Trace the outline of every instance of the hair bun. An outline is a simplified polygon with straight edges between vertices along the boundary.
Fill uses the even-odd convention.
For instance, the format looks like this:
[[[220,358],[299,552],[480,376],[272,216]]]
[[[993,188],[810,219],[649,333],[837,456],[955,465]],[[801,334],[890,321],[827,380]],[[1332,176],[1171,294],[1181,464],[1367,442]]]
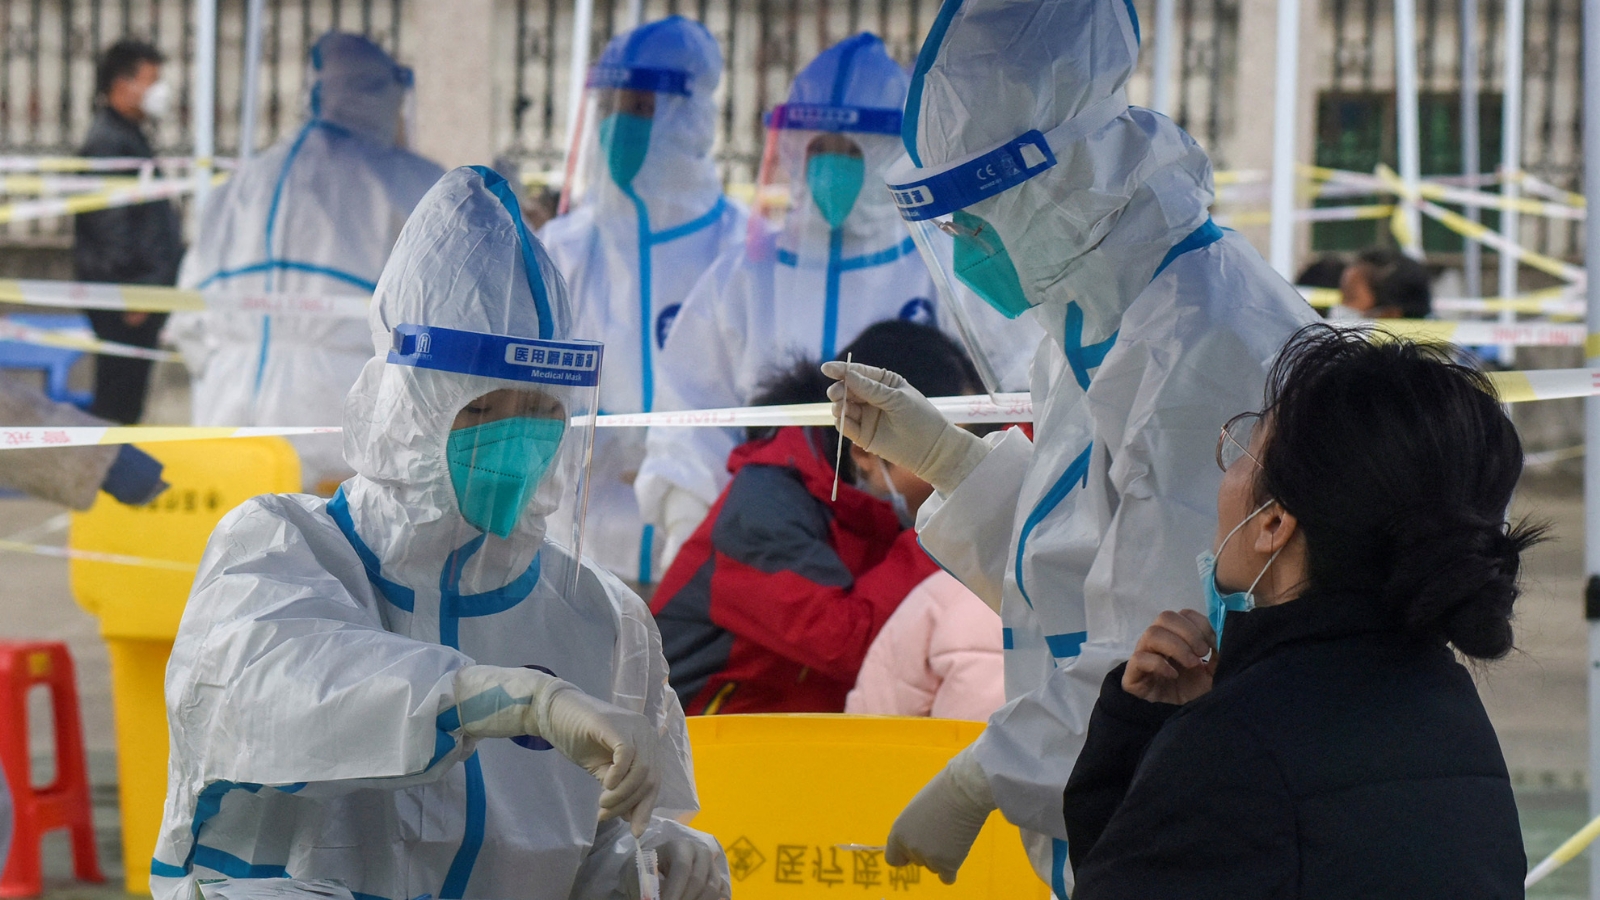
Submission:
[[[1384,590],[1390,602],[1402,612],[1405,627],[1414,634],[1442,636],[1465,655],[1482,659],[1503,658],[1513,647],[1512,616],[1514,604],[1520,593],[1518,581],[1522,551],[1540,537],[1540,530],[1487,521],[1472,515],[1437,512],[1407,516],[1390,531],[1394,552],[1393,570]]]

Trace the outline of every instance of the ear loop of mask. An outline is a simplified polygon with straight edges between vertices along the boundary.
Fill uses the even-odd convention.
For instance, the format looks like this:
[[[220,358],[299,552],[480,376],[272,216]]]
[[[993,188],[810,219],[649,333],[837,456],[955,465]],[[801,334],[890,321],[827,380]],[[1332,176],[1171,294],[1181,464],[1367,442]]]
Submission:
[[[1243,526],[1267,508],[1278,501],[1268,500],[1259,506],[1230,530],[1218,547],[1214,554],[1219,560],[1222,552],[1228,542]],[[1281,546],[1274,552],[1260,572],[1244,592],[1250,598],[1251,606],[1254,607],[1254,590],[1286,546]],[[1217,588],[1220,594],[1220,584]]]

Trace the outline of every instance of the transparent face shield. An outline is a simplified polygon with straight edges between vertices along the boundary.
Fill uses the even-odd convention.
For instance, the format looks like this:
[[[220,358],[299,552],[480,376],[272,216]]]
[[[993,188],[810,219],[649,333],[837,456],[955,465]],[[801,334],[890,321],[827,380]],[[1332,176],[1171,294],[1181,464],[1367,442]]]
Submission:
[[[879,186],[870,174],[874,159],[886,160],[882,147],[898,143],[902,113],[895,109],[791,103],[778,106],[767,116],[767,133],[752,204],[752,239],[762,232],[785,234],[787,245],[780,250],[801,259],[827,260],[848,222],[859,223],[872,206],[882,206]]]
[[[476,567],[480,576],[471,580],[493,585],[514,584],[521,578],[531,578],[528,589],[539,580],[541,566],[534,561],[547,541],[562,550],[560,567],[543,571],[566,596],[574,596],[579,568],[603,345],[589,341],[549,341],[404,324],[395,327],[388,363],[465,376],[465,395],[453,415],[444,453],[450,482],[463,525],[454,545],[463,556],[453,563],[464,570]],[[555,562],[546,555],[539,563]]]
[[[938,168],[919,168],[906,156],[889,169],[889,191],[933,277],[942,307],[953,312],[966,346],[989,392],[998,391],[996,368],[984,341],[998,315],[1012,320],[1031,308],[1006,245],[994,227],[973,210],[976,204],[1019,185],[1057,164],[1044,134],[1033,130],[1006,144]]]
[[[680,70],[597,66],[591,69],[565,169],[558,215],[588,203],[596,189],[608,180],[626,194],[645,163],[659,99],[664,95],[689,96],[689,74]]]

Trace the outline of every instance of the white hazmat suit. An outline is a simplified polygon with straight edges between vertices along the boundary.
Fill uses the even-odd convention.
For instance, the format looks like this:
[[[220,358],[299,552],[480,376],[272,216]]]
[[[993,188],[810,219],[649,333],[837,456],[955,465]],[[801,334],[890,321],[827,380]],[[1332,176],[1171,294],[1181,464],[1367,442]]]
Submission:
[[[411,72],[359,34],[329,33],[318,40],[310,52],[308,120],[296,133],[251,159],[208,197],[195,242],[183,261],[178,282],[188,288],[335,295],[370,294],[407,216],[444,170],[400,145],[403,103],[411,84]],[[167,332],[182,351],[193,381],[192,424],[203,426],[324,426],[338,422],[345,396],[372,352],[365,324],[358,319],[216,312],[174,315]],[[338,482],[349,473],[335,436],[296,438],[307,490]]]
[[[545,226],[539,235],[569,286],[578,317],[577,336],[605,342],[607,354],[601,401],[607,413],[651,412],[656,408],[659,352],[689,290],[717,258],[743,242],[746,220],[744,209],[724,196],[712,153],[716,124],[715,91],[723,69],[720,50],[705,26],[677,15],[614,37],[591,72],[588,87],[598,102],[591,102],[583,153],[589,162],[578,206]],[[633,486],[646,452],[644,429],[604,429],[596,435],[586,550],[601,566],[626,579],[648,584],[659,578],[660,540],[641,518]],[[652,93],[654,114],[646,127],[635,130],[615,127],[614,93],[627,90]]]
[[[1138,26],[1130,4],[1115,0],[946,0],[920,53],[908,99],[905,138],[910,159],[890,174],[890,186],[908,221],[954,208],[976,218],[1014,268],[1009,292],[993,269],[972,268],[963,280],[988,288],[999,306],[1018,297],[1047,332],[1033,365],[1034,441],[1013,429],[981,440],[927,416],[930,407],[881,369],[850,373],[846,434],[870,451],[915,469],[939,490],[919,514],[919,536],[928,553],[1003,614],[1008,704],[993,716],[985,733],[920,792],[895,823],[887,855],[919,861],[952,878],[986,816],[996,806],[1022,830],[1036,869],[1063,900],[1072,888],[1061,799],[1105,674],[1129,655],[1139,635],[1163,611],[1202,603],[1194,556],[1212,545],[1220,474],[1213,460],[1219,427],[1234,414],[1260,407],[1267,368],[1285,339],[1315,315],[1243,239],[1210,223],[1211,163],[1190,137],[1161,114],[1128,106],[1123,90],[1137,57]]]
[[[754,219],[748,244],[716,260],[684,303],[660,358],[656,405],[662,409],[703,409],[741,406],[751,401],[763,376],[799,357],[828,360],[874,322],[897,318],[940,326],[955,335],[955,323],[939,309],[933,283],[882,184],[887,168],[901,153],[897,134],[909,79],[875,35],[860,33],[823,52],[796,76],[786,105],[773,113],[770,135],[778,176],[788,184],[788,210],[780,222]],[[669,556],[688,538],[728,481],[727,455],[744,438],[736,428],[662,428],[649,431],[647,457],[635,486],[646,520],[667,528]],[[858,192],[820,194],[830,172],[813,169],[818,158],[839,154],[817,153],[817,139],[852,142],[858,149]]]
[[[457,479],[456,426],[492,392],[529,386],[479,372],[511,367],[512,353],[568,339],[572,315],[559,275],[526,229],[508,183],[487,169],[462,168],[443,177],[407,224],[379,284],[370,319],[370,359],[345,404],[345,447],[356,473],[329,502],[307,495],[264,495],[225,516],[206,550],[174,645],[166,685],[171,747],[168,795],[150,881],[159,900],[187,900],[203,878],[273,877],[341,880],[359,899],[629,896],[635,844],[623,819],[596,822],[600,808],[628,816],[668,863],[666,898],[709,900],[726,895],[726,868],[714,841],[667,818],[696,808],[686,730],[648,608],[617,580],[555,541],[552,497],[573,490],[574,474],[545,474],[502,534],[474,527]],[[429,335],[465,337],[477,368],[424,367]],[[564,449],[583,425],[571,404],[565,425]]]

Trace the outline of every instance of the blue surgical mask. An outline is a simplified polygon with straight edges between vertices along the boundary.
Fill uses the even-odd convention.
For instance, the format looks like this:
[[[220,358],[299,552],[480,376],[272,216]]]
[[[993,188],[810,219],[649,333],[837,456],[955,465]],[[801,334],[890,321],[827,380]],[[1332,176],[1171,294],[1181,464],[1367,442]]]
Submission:
[[[1253,590],[1281,552],[1282,547],[1270,558],[1248,589],[1223,595],[1216,584],[1216,569],[1219,555],[1233,535],[1249,521],[1275,501],[1268,501],[1257,508],[1229,531],[1215,552],[1207,551],[1198,555],[1196,559],[1201,586],[1206,599],[1206,613],[1216,635],[1217,647],[1221,644],[1224,623],[1228,611],[1246,612],[1255,609]]]
[[[1025,295],[1016,269],[997,231],[983,219],[958,209],[952,216],[955,226],[953,261],[956,277],[992,307],[1008,318],[1015,319],[1032,307]]]
[[[627,189],[642,167],[648,151],[654,119],[630,113],[614,113],[603,120],[599,127],[599,142],[601,150],[605,154],[610,176],[620,188]]]
[[[835,153],[818,153],[807,161],[807,182],[811,198],[831,229],[840,229],[854,207],[863,186],[865,173],[864,159],[859,156]]]
[[[474,527],[504,538],[509,537],[522,513],[557,454],[566,428],[566,419],[518,416],[450,431],[446,452],[450,475],[461,514]]]

